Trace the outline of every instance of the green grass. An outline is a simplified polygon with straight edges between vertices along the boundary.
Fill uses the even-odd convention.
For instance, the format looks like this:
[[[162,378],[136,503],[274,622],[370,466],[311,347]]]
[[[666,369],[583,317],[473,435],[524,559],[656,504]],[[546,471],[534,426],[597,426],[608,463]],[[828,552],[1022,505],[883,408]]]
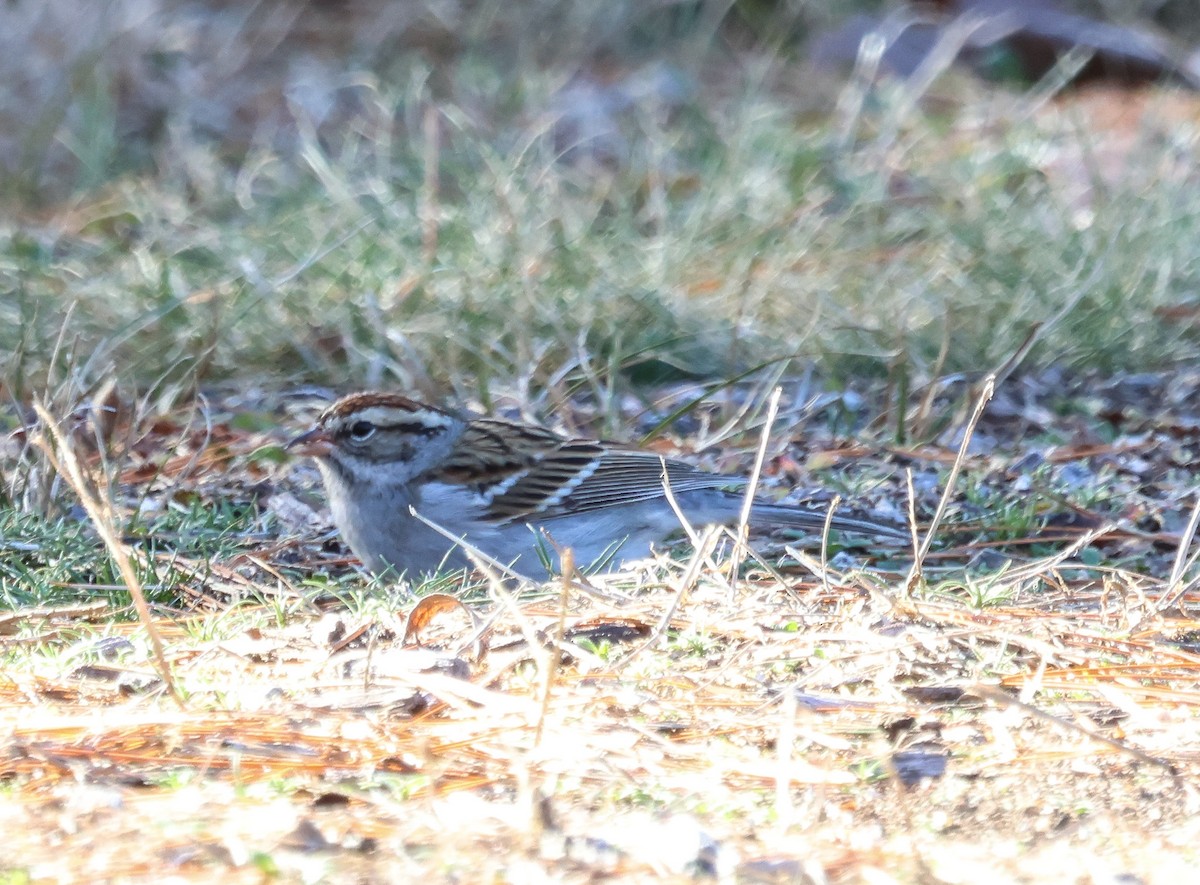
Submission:
[[[0,608],[64,604],[81,599],[85,587],[87,599],[107,599],[116,608],[130,605],[129,594],[117,570],[86,518],[75,512],[64,516],[40,517],[9,507],[0,509]],[[226,560],[236,552],[260,549],[266,536],[250,506],[225,503],[206,505],[195,503],[168,509],[152,519],[134,518],[127,524],[125,534],[134,551],[135,570],[150,600],[168,603],[177,599],[177,584],[203,578],[172,563],[176,556],[205,563]]]
[[[1198,335],[1185,325],[1163,323],[1153,311],[1191,298],[1199,272],[1192,244],[1200,233],[1200,187],[1158,174],[1172,159],[1172,146],[1147,140],[1136,167],[1117,185],[1094,181],[1089,209],[1075,207],[1043,170],[1055,152],[1092,149],[1092,134],[1024,119],[1019,95],[995,103],[1008,124],[980,132],[956,104],[937,113],[906,109],[911,97],[896,87],[881,87],[841,126],[797,116],[795,102],[763,87],[787,69],[784,57],[736,70],[710,45],[709,59],[724,66],[721,92],[697,94],[672,115],[651,107],[630,111],[628,155],[617,169],[565,162],[540,112],[565,72],[535,70],[493,99],[492,115],[469,114],[484,81],[495,82],[505,72],[468,53],[451,71],[437,105],[443,126],[436,196],[425,188],[427,147],[419,131],[349,133],[334,149],[310,140],[293,159],[251,157],[232,167],[198,144],[188,159],[209,186],[197,192],[174,175],[121,178],[83,197],[70,221],[8,225],[0,238],[0,378],[18,399],[56,385],[71,371],[85,387],[112,369],[134,385],[255,380],[277,386],[315,380],[341,387],[378,383],[488,400],[495,388],[510,388],[548,411],[561,396],[580,390],[605,403],[650,381],[724,377],[780,357],[818,363],[834,380],[902,373],[923,384],[949,336],[943,371],[976,371],[1002,363],[1039,322],[1048,324],[1028,363],[1105,369],[1155,367],[1195,359]],[[433,95],[410,71],[371,93],[367,111],[379,120],[411,116]]]
[[[1037,116],[1043,92],[991,92],[947,71],[925,104],[902,82],[813,81],[816,97],[776,86],[801,72],[794,59],[764,37],[734,53],[708,21],[697,19],[656,30],[655,58],[690,88],[676,98],[636,104],[616,117],[624,142],[617,160],[567,156],[546,111],[580,66],[562,56],[542,58],[510,31],[518,52],[496,57],[478,35],[434,70],[413,55],[399,55],[364,77],[356,121],[332,140],[300,126],[290,153],[259,146],[240,154],[196,137],[160,158],[153,176],[111,157],[113,123],[93,91],[70,144],[97,179],[52,212],[17,211],[0,229],[0,389],[12,403],[51,393],[64,411],[111,374],[143,395],[144,411],[168,411],[206,389],[385,386],[489,407],[500,393],[544,417],[568,401],[592,411],[594,432],[629,438],[629,400],[650,396],[666,381],[700,381],[716,393],[731,376],[795,373],[817,364],[825,387],[887,377],[892,402],[951,372],[973,377],[1009,358],[1036,328],[1038,337],[1021,370],[1055,363],[1070,370],[1131,370],[1187,364],[1200,356],[1196,328],[1162,320],[1156,310],[1188,303],[1197,285],[1200,185],[1178,172],[1188,131],[1146,132],[1123,175],[1102,177],[1095,159],[1106,136],[1063,113]],[[119,586],[107,557],[80,519],[34,517],[9,500],[0,534],[13,553],[0,568],[0,592],[8,606],[50,603],[80,585]],[[247,502],[215,505],[196,501],[126,525],[151,592],[179,578],[159,552],[221,562],[277,533]],[[1037,529],[1047,495],[1012,496],[991,483],[966,481],[965,509],[985,513],[996,537],[1019,537]],[[862,413],[827,409],[830,430],[855,434]],[[948,401],[914,435],[927,439],[954,420]],[[856,498],[856,476],[830,471],[818,481]],[[27,464],[5,459],[5,490],[18,488]],[[1086,506],[1103,501],[1103,481],[1094,489],[1065,491]],[[336,593],[363,593],[354,579],[332,576]],[[889,433],[906,440],[913,429],[889,418]],[[4,410],[0,429],[16,426],[16,412]],[[626,67],[635,71],[647,56],[631,52]],[[1061,172],[1077,156],[1073,178]]]

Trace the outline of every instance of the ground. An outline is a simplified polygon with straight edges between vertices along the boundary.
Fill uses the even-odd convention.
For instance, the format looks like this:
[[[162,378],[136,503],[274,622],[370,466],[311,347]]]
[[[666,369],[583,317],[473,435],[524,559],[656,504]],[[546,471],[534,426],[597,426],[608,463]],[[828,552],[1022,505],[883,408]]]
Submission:
[[[261,3],[242,16],[228,5],[142,0],[85,23],[71,3],[7,4],[0,103],[0,603],[0,882],[481,882],[591,881],[1176,883],[1197,873],[1200,624],[1195,466],[1199,458],[1200,105],[1188,81],[1077,83],[1072,53],[1032,82],[991,82],[947,58],[907,73],[874,70],[869,53],[823,69],[804,50],[838,22],[815,4],[580,4],[437,5],[311,4]],[[515,584],[483,572],[410,584],[366,576],[331,530],[314,468],[281,448],[335,394],[376,387],[576,433],[641,443],[730,475],[749,475],[763,441],[759,495],[913,527],[911,545],[866,538],[702,535],[615,575],[579,567],[542,583]]]
[[[733,579],[727,542],[699,557],[685,546],[635,571],[521,586],[449,580],[416,588],[364,582],[324,530],[310,466],[262,458],[268,435],[216,406],[196,448],[149,444],[179,427],[150,421],[119,492],[147,512],[166,494],[194,532],[197,509],[241,503],[222,534],[235,547],[215,562],[156,552],[175,607],[156,606],[152,619],[179,699],[173,701],[141,622],[116,620],[109,601],[18,609],[4,624],[11,657],[5,683],[6,753],[11,881],[136,880],[168,872],[178,880],[389,881],[420,874],[446,881],[734,878],[740,881],[1111,881],[1165,882],[1195,869],[1197,660],[1191,584],[1173,601],[1163,534],[1116,529],[1089,541],[1083,530],[1142,516],[1175,525],[1187,516],[1132,477],[1170,463],[1113,470],[1128,441],[1051,448],[1019,478],[998,437],[1011,422],[983,419],[971,439],[987,441],[987,454],[967,455],[945,524],[915,581],[907,547],[835,540],[823,558],[819,540],[754,539],[770,570],[749,559]],[[908,466],[924,531],[955,451],[842,446],[813,418],[787,431],[830,482],[853,483],[853,506],[875,513],[904,494]],[[780,438],[764,473],[764,494],[783,483],[799,449]],[[1032,522],[1012,514],[1031,483],[1044,492]],[[755,447],[724,446],[719,464],[745,467]],[[201,474],[143,469],[172,462],[209,463]],[[1075,503],[1066,526],[1052,488],[1062,482]],[[1079,495],[1080,476],[1102,473],[1104,491]],[[1131,426],[1142,454],[1157,451],[1152,434]],[[21,555],[30,575],[49,565],[30,550]],[[308,541],[280,525],[310,526]],[[1117,393],[1094,405],[1109,415]]]

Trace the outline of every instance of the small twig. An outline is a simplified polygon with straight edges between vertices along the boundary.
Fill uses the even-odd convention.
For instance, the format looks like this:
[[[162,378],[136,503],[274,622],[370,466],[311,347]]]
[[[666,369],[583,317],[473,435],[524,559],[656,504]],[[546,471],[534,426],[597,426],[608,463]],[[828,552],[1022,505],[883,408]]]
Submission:
[[[841,500],[840,495],[835,495],[830,502],[823,527],[821,546],[821,569],[822,587],[826,594],[830,594],[831,590],[828,580],[828,552],[829,538],[835,511]]]
[[[476,630],[470,641],[470,645],[480,640],[492,630],[502,611],[506,609],[512,613],[523,636],[530,648],[537,648],[536,632],[521,611],[516,599],[504,586],[504,578],[521,583],[532,583],[508,565],[490,556],[475,546],[419,513],[414,507],[410,506],[409,511],[412,516],[458,546],[487,581],[492,592],[502,603]]]
[[[1007,573],[1005,577],[1012,583],[1016,583],[1036,578],[1059,567],[1078,552],[1086,547],[1094,540],[1105,535],[1114,530],[1115,525],[1109,523],[1102,525],[1079,536],[1065,548],[1050,556],[1029,563]]]
[[[1091,739],[1127,754],[1142,762],[1162,768],[1173,776],[1179,776],[1178,769],[1173,764],[1122,742],[1083,727],[1076,723],[1053,715],[1010,695],[996,686],[983,683],[976,683],[963,687],[970,694],[1006,706],[1019,708],[1035,717],[1085,735]]]
[[[916,513],[916,496],[912,470],[910,466],[905,469],[907,493],[907,514],[913,550],[914,560],[920,555],[920,541]]]
[[[755,550],[753,546],[747,546],[746,550],[748,557],[752,560],[778,583],[783,588],[791,592],[786,579],[776,567],[769,562]],[[732,540],[732,533],[728,527],[724,527],[724,531]]]
[[[693,548],[697,548],[699,544],[699,536],[679,504],[671,486],[669,474],[665,457],[660,456],[660,463],[661,469],[660,476],[665,498],[672,509]]]
[[[932,380],[926,385],[912,422],[913,437],[924,437],[929,434],[931,416],[940,378],[950,351],[952,337],[951,330],[951,320],[949,308],[943,316],[943,334],[940,348],[929,375]],[[903,409],[905,403],[898,401],[897,407]]]
[[[958,475],[965,460],[971,438],[984,409],[994,393],[995,375],[989,374],[984,379],[973,411],[964,429],[963,437],[945,484],[942,495],[923,539],[916,553],[915,559],[904,585],[905,596],[910,595],[918,582],[923,579],[923,563],[930,549],[938,527],[946,509]]]
[[[491,631],[504,608],[508,609],[514,616],[526,642],[532,649],[538,646],[536,632],[521,611],[515,596],[505,588],[502,576],[506,579],[526,584],[537,583],[518,573],[510,566],[490,556],[464,539],[425,517],[410,505],[409,511],[411,515],[458,546],[473,564],[486,578],[493,593],[503,604],[478,626],[469,644],[477,642]],[[565,549],[556,544],[547,533],[547,538],[559,554],[563,570],[563,580],[568,582],[566,567],[570,555],[571,575],[575,573],[573,554],[569,547]],[[613,598],[582,581],[571,582],[572,587],[600,599],[611,602]]]
[[[1186,555],[1193,541],[1200,523],[1200,496],[1198,496],[1190,518],[1180,539],[1172,571],[1166,586],[1166,591],[1155,606],[1155,612],[1159,613],[1167,609],[1182,597],[1188,588],[1181,583],[1187,565],[1189,561]]]
[[[786,553],[792,557],[815,577],[821,580],[823,588],[828,589],[832,586],[829,576],[829,569],[824,561],[819,562],[804,551],[790,545],[784,547]],[[841,584],[844,580],[844,575],[834,572],[833,577],[833,583]]]
[[[626,667],[636,658],[656,643],[664,635],[683,600],[687,596],[699,577],[701,570],[711,555],[711,547],[721,531],[720,526],[710,526],[705,529],[701,538],[680,582],[675,587],[673,597],[650,636],[641,644],[624,656],[613,670]]]
[[[128,548],[118,535],[110,502],[102,498],[89,482],[71,444],[58,424],[39,401],[33,406],[40,421],[50,434],[53,444],[40,434],[35,441],[57,473],[65,478],[77,496],[117,566],[150,642],[157,670],[173,700],[183,709],[185,704],[175,684],[164,650],[163,643],[155,625],[142,587],[132,563]]]
[[[782,393],[782,387],[776,386],[771,393],[768,403],[768,408],[753,466],[746,489],[737,527],[737,535],[731,561],[731,573],[735,586],[738,572],[745,557],[745,548],[748,542],[748,527],[757,489],[773,426],[778,414],[779,404]]]
[[[702,539],[683,512],[675,496],[671,487],[665,458],[660,456],[661,470],[660,478],[664,489],[664,496],[684,530],[693,549],[697,551],[701,549]],[[736,594],[735,586],[722,575],[721,570],[711,556],[711,550],[706,550],[705,557],[706,563],[709,567],[711,572],[725,583],[725,587],[732,599]]]
[[[1046,327],[1043,323],[1033,323],[1026,337],[1010,356],[992,373],[993,385],[1000,384],[1007,379],[1025,358],[1039,339]]]
[[[509,565],[497,560],[470,543],[462,536],[453,533],[437,523],[430,520],[417,511],[415,507],[409,506],[409,513],[415,518],[459,547],[468,558],[484,573],[501,574],[508,578],[519,581],[527,580]]]

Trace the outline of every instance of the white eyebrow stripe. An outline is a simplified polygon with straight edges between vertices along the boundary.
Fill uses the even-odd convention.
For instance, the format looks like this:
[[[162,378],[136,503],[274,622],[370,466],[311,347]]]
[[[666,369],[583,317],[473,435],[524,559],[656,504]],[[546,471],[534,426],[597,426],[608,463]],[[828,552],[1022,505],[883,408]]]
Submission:
[[[357,421],[362,420],[381,426],[386,426],[398,423],[410,423],[417,422],[428,425],[432,428],[443,428],[451,426],[454,420],[451,415],[438,411],[430,410],[408,411],[386,406],[372,406],[350,415],[344,416],[343,420]]]

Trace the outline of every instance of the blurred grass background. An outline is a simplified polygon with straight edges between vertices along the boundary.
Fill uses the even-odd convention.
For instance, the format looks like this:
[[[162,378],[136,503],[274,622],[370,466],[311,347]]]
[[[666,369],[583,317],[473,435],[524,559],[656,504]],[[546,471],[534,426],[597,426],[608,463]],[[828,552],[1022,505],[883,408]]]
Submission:
[[[180,392],[216,383],[274,388],[301,383],[396,386],[431,396],[486,398],[497,384],[524,396],[589,387],[607,395],[668,379],[727,377],[780,358],[818,366],[830,381],[901,374],[913,382],[998,366],[1036,333],[1026,365],[1121,371],[1163,368],[1195,360],[1199,191],[1194,173],[1198,111],[1177,89],[1062,95],[1058,70],[1036,83],[986,84],[946,63],[928,78],[872,76],[868,64],[815,67],[810,49],[852,12],[875,12],[871,2],[836,10],[817,2],[523,3],[344,2],[190,3],[150,0],[78,5],[55,1],[6,4],[0,120],[0,384],[9,403],[66,384],[83,391],[111,374],[134,386]],[[1084,4],[1097,15],[1130,17],[1129,6]],[[1177,3],[1132,12],[1178,20]]]

